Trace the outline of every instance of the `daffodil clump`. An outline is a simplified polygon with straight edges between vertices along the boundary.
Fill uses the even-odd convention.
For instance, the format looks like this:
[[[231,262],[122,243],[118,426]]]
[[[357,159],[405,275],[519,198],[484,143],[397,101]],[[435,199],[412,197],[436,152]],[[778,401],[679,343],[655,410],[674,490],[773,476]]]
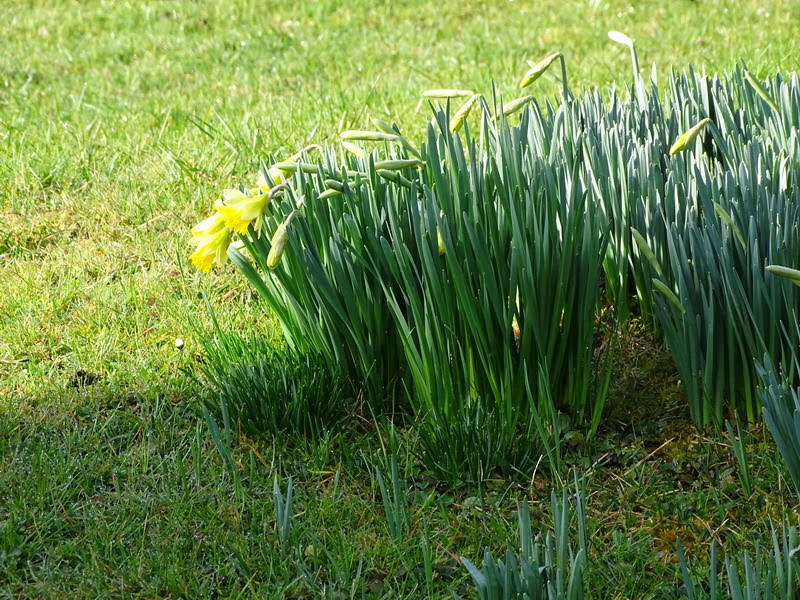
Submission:
[[[272,309],[290,346],[300,352],[319,352],[345,372],[357,396],[376,409],[402,401],[421,421],[419,432],[433,470],[444,477],[476,478],[493,468],[518,468],[533,452],[558,445],[560,414],[589,437],[598,429],[611,374],[594,339],[600,327],[599,304],[612,305],[615,320],[626,323],[632,311],[667,343],[685,387],[689,413],[699,426],[720,425],[734,409],[751,421],[758,415],[753,357],[786,355],[785,343],[800,345],[800,330],[793,319],[800,301],[798,202],[797,116],[800,112],[800,84],[796,77],[759,81],[742,68],[730,75],[709,77],[696,72],[671,76],[662,97],[642,80],[632,39],[613,31],[609,38],[629,48],[634,77],[626,98],[615,92],[574,97],[567,85],[565,56],[556,50],[533,62],[518,84],[527,94],[507,102],[496,91],[489,97],[469,89],[430,89],[421,95],[435,111],[420,145],[411,141],[397,125],[373,118],[372,128],[341,131],[339,145],[307,147],[284,161],[261,167],[255,186],[224,190],[213,214],[192,230],[193,263],[206,272],[230,259]],[[561,102],[541,101],[535,91],[557,80]]]

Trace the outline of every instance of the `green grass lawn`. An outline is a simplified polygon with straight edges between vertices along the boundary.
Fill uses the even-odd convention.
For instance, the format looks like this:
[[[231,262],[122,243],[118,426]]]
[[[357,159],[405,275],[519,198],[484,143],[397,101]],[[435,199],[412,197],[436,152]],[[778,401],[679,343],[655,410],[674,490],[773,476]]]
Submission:
[[[454,557],[479,558],[484,545],[500,551],[514,536],[514,501],[528,496],[540,523],[554,482],[539,477],[493,482],[484,490],[449,491],[417,478],[410,437],[401,438],[401,474],[411,489],[413,527],[401,544],[387,534],[373,473],[386,465],[380,435],[369,422],[315,445],[241,439],[234,454],[240,479],[232,480],[209,437],[195,401],[207,391],[194,374],[201,353],[195,331],[209,326],[201,292],[206,292],[223,325],[247,332],[272,330],[275,324],[231,265],[208,277],[189,264],[188,229],[207,214],[222,189],[254,178],[259,158],[283,158],[309,142],[330,139],[343,128],[363,128],[372,116],[404,124],[406,130],[422,131],[427,107],[415,111],[421,91],[435,86],[489,90],[493,80],[509,98],[528,61],[559,48],[566,57],[571,85],[578,90],[625,84],[631,77],[628,52],[605,36],[613,28],[634,38],[643,67],[654,60],[662,74],[691,65],[711,71],[731,69],[741,58],[759,75],[798,70],[800,6],[795,0],[487,2],[253,2],[9,2],[0,7],[0,503],[0,596],[17,597],[375,597],[428,597],[420,541],[427,539],[434,559],[434,598],[466,593],[466,573]],[[768,433],[756,428],[748,441],[755,492],[749,499],[741,489],[730,445],[687,428],[685,409],[668,356],[635,331],[617,350],[622,371],[612,386],[608,423],[596,444],[567,459],[588,476],[588,505],[593,557],[588,586],[594,598],[678,598],[677,536],[701,565],[712,537],[731,550],[767,540],[768,520],[788,512],[793,500]],[[295,544],[281,548],[274,531],[272,483],[275,472],[297,482]],[[548,76],[532,92],[557,97],[559,85]],[[92,373],[92,386],[81,386],[79,371]]]

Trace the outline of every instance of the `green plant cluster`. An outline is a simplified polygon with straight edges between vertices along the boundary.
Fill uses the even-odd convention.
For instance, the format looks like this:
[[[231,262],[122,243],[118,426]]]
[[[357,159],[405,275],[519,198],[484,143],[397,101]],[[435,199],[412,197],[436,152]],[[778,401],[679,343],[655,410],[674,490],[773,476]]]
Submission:
[[[800,84],[796,75],[774,77],[762,85],[743,66],[728,75],[671,74],[662,93],[654,72],[648,87],[640,77],[635,49],[627,36],[612,31],[613,40],[629,45],[636,79],[626,98],[594,92],[575,99],[567,84],[564,58],[550,53],[523,77],[521,88],[535,82],[556,60],[561,63],[562,102],[539,105],[531,95],[507,103],[465,90],[429,90],[424,96],[439,103],[419,149],[396,126],[374,119],[375,131],[343,131],[341,149],[310,146],[287,161],[262,166],[257,188],[227,191],[215,214],[194,229],[195,263],[204,269],[229,257],[276,314],[292,352],[316,354],[346,374],[354,391],[374,412],[401,405],[414,416],[428,469],[448,481],[478,480],[490,473],[525,468],[541,457],[557,472],[565,427],[591,437],[600,423],[610,373],[604,361],[599,330],[601,307],[611,306],[619,323],[637,314],[664,338],[683,382],[693,422],[718,428],[736,411],[752,422],[759,414],[756,359],[766,355],[781,369],[800,340],[794,323],[800,292],[789,280],[800,249],[798,120],[800,116]],[[521,110],[518,125],[509,122]]]
[[[479,600],[579,600],[592,591],[585,576],[587,553],[585,513],[585,494],[576,477],[574,498],[568,498],[567,489],[563,490],[560,498],[553,492],[551,498],[552,531],[546,531],[535,537],[532,532],[530,513],[526,503],[518,507],[520,551],[516,552],[508,545],[504,560],[495,558],[487,548],[480,569],[463,556],[461,561],[469,572]],[[744,552],[724,557],[722,574],[718,570],[716,539],[711,545],[709,569],[699,579],[692,576],[680,540],[676,543],[683,583],[682,596],[689,600],[729,598],[733,600],[794,600],[800,590],[800,536],[797,529],[784,522],[779,530],[771,527],[771,543],[764,548],[757,543],[753,553]],[[570,521],[577,521],[578,539],[577,552],[570,542]],[[591,566],[603,568],[601,557],[593,557],[597,562]]]
[[[688,600],[703,598],[714,600],[729,598],[733,600],[792,600],[797,597],[800,580],[800,562],[797,555],[800,550],[800,537],[796,528],[784,523],[780,533],[773,526],[771,544],[764,550],[758,543],[753,554],[744,552],[737,556],[724,558],[724,572],[721,577],[717,569],[717,541],[712,542],[710,554],[710,567],[706,581],[701,584],[692,579],[680,542],[678,542],[678,555],[684,583],[684,591]],[[723,578],[727,578],[727,585],[720,585]]]
[[[517,555],[509,543],[505,555],[505,561],[495,558],[489,550],[485,550],[482,565],[480,569],[465,557],[460,559],[469,572],[480,600],[582,600],[584,596],[584,575],[587,547],[585,531],[584,499],[581,490],[576,486],[575,501],[579,534],[579,548],[576,552],[570,543],[569,530],[572,512],[566,489],[559,498],[555,493],[551,493],[551,506],[554,531],[548,531],[536,542],[532,532],[530,512],[527,502],[522,504],[517,509],[520,549]]]

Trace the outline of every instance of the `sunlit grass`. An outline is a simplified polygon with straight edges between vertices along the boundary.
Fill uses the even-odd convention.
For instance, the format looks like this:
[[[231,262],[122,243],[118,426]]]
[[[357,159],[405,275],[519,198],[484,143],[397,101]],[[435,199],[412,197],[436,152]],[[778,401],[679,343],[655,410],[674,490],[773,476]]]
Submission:
[[[188,230],[208,213],[222,189],[254,178],[258,158],[284,158],[311,141],[333,139],[341,129],[368,127],[370,116],[418,127],[429,115],[426,105],[416,110],[422,90],[443,87],[487,90],[494,79],[503,98],[517,98],[519,77],[549,50],[564,52],[572,88],[584,90],[627,82],[631,77],[628,51],[605,37],[612,28],[634,38],[644,70],[655,60],[661,74],[693,64],[710,72],[729,69],[742,58],[757,75],[798,69],[800,5],[792,0],[735,1],[571,0],[564,2],[304,2],[79,2],[37,0],[0,6],[0,482],[0,592],[15,596],[163,596],[319,594],[325,584],[349,593],[353,578],[380,598],[378,581],[388,597],[414,597],[421,558],[388,540],[371,476],[381,449],[372,437],[330,441],[304,450],[245,441],[236,458],[248,477],[244,498],[233,486],[190,403],[202,391],[192,375],[201,351],[192,324],[207,322],[200,293],[206,291],[223,325],[256,332],[275,328],[244,280],[230,266],[208,278],[189,264]],[[599,597],[676,598],[675,538],[703,560],[709,534],[744,548],[766,531],[766,519],[784,513],[792,495],[777,474],[774,449],[759,430],[752,444],[754,498],[743,498],[726,445],[673,429],[681,405],[672,376],[651,347],[620,350],[624,369],[609,401],[613,423],[591,457],[569,459],[594,476],[588,502],[595,549],[614,554],[614,565],[593,575]],[[484,511],[472,497],[411,486],[428,522],[441,597],[465,578],[452,553],[478,558],[483,544],[499,551],[514,534],[513,511],[516,496],[547,500],[551,481],[498,483]],[[288,561],[273,553],[269,498],[274,470],[296,477],[304,517],[297,534],[305,537],[304,558]],[[550,72],[530,89],[538,96],[556,97],[561,87]],[[659,419],[637,413],[633,429],[628,405],[652,404]],[[79,369],[100,377],[87,388],[72,387]],[[410,454],[402,466],[403,477],[415,476]]]

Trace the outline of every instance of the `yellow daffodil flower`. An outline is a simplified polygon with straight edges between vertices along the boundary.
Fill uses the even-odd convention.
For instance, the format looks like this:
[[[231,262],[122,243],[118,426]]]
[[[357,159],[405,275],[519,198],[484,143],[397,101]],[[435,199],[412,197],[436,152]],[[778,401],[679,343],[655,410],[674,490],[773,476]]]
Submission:
[[[218,213],[216,213],[193,228],[191,243],[196,246],[196,250],[191,257],[193,264],[205,272],[209,272],[214,264],[221,267],[226,260],[228,247],[231,241],[232,231],[225,224],[225,219]]]
[[[249,196],[237,190],[230,189],[223,192],[225,203],[217,207],[217,211],[223,218],[227,227],[242,235],[246,234],[250,223],[255,221],[254,226],[256,230],[260,228],[263,213],[267,203],[268,195],[264,193],[253,196]]]
[[[517,347],[519,347],[521,333],[518,321],[516,315],[512,319],[512,330]],[[519,292],[516,296],[516,301],[517,313],[519,313],[520,309]]]

